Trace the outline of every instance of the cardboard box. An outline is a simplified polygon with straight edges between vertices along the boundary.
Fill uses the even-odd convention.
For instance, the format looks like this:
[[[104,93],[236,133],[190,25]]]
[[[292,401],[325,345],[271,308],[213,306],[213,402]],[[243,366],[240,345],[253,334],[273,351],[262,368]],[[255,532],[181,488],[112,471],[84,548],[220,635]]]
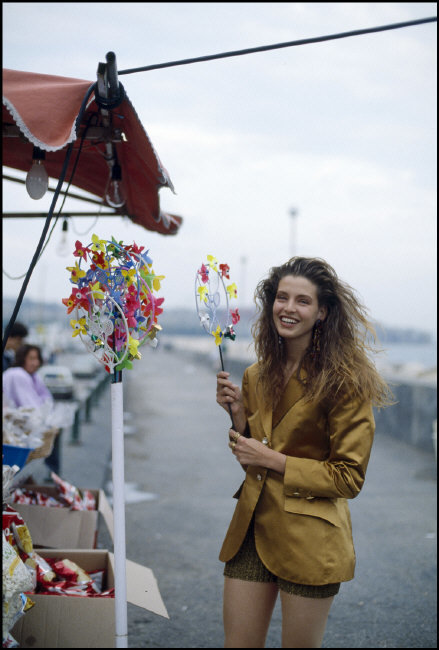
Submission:
[[[21,648],[115,648],[115,598],[93,598],[35,594],[30,596],[36,604],[21,617],[10,632]],[[127,560],[126,564],[127,580],[127,601],[169,619],[166,608],[163,602],[152,570]],[[106,550],[39,549],[38,553],[45,558],[70,559],[86,571],[98,570],[103,568],[107,570],[105,589],[114,588],[114,555]]]
[[[98,513],[102,514],[112,539],[113,539],[113,512],[106,498],[104,491],[100,490],[89,490],[95,497],[97,504],[97,511],[75,511],[65,508],[51,507],[13,503],[10,504],[22,517],[29,529],[34,547],[50,548],[89,549],[96,548],[98,525]],[[22,486],[30,490],[47,494],[56,498],[60,495],[56,486],[52,486],[29,484]]]

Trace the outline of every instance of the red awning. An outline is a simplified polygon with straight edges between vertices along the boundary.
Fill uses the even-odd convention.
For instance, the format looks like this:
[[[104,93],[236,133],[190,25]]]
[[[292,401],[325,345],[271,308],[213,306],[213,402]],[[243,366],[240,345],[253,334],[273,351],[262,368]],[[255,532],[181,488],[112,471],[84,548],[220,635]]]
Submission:
[[[85,80],[5,69],[3,73],[3,165],[25,171],[30,170],[34,145],[46,152],[44,164],[49,177],[59,179],[67,147],[70,142],[75,142],[65,179],[69,180],[79,146],[83,129],[88,123],[89,129],[85,137],[72,185],[91,193],[100,199],[104,196],[109,177],[109,165],[103,154],[107,154],[106,145],[110,140],[122,171],[122,181],[126,202],[115,213],[128,216],[131,220],[147,229],[164,234],[176,234],[182,221],[181,217],[161,212],[159,200],[159,188],[164,187],[173,188],[169,175],[160,160],[129,99],[125,96],[121,104],[110,110],[110,127],[105,129],[99,108],[92,94],[77,134],[75,124],[83,99],[93,82]]]

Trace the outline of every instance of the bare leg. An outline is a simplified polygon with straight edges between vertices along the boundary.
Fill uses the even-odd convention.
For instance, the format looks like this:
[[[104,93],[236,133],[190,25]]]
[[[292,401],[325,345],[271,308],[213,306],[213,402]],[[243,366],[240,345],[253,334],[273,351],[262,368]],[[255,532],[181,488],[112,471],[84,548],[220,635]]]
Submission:
[[[225,637],[224,648],[264,648],[265,640],[278,592],[278,586],[274,583],[255,582],[225,577],[224,588],[224,599],[223,614]]]
[[[329,613],[334,597],[322,598],[309,598],[287,593],[281,591],[282,619],[282,648],[320,648],[322,643],[326,624]]]

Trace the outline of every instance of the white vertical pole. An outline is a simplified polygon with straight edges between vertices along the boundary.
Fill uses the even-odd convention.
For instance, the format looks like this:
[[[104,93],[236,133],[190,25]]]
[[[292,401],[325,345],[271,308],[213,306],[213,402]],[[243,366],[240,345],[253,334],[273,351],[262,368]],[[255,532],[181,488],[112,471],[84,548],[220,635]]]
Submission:
[[[123,419],[123,386],[121,378],[121,372],[115,372],[112,379],[111,390],[112,430],[112,464],[113,486],[114,538],[115,599],[115,622],[116,648],[128,648],[127,613],[126,563],[125,520],[125,492],[124,469],[124,442]]]

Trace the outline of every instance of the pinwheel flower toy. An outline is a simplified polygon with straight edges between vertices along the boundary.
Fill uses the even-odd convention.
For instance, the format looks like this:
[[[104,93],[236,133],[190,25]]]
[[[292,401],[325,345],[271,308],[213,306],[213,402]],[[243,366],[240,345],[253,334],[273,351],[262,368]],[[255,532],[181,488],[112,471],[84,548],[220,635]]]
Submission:
[[[237,287],[235,283],[230,281],[230,269],[228,265],[220,263],[214,256],[208,255],[207,260],[197,271],[195,279],[195,297],[197,312],[200,320],[200,324],[207,333],[213,336],[219,349],[222,370],[225,370],[221,345],[225,339],[235,340],[236,334],[233,327],[240,321],[239,308],[230,309],[230,301],[237,298]],[[233,417],[229,403],[229,411],[232,422],[232,428],[234,428]]]
[[[143,343],[148,342],[155,346],[157,332],[161,329],[157,322],[157,316],[163,311],[161,305],[164,299],[155,297],[153,292],[159,290],[161,281],[164,276],[155,276],[148,251],[142,252],[144,248],[136,245],[124,246],[122,242],[102,240],[93,234],[91,244],[85,246],[77,240],[73,255],[80,259],[71,267],[66,268],[71,274],[70,280],[74,287],[70,296],[62,300],[67,309],[67,313],[76,315],[70,321],[74,337],[79,335],[86,347],[105,367],[112,374],[125,368],[131,369],[133,359],[140,359],[141,355],[138,349]],[[89,263],[88,271],[81,268],[82,262]]]

